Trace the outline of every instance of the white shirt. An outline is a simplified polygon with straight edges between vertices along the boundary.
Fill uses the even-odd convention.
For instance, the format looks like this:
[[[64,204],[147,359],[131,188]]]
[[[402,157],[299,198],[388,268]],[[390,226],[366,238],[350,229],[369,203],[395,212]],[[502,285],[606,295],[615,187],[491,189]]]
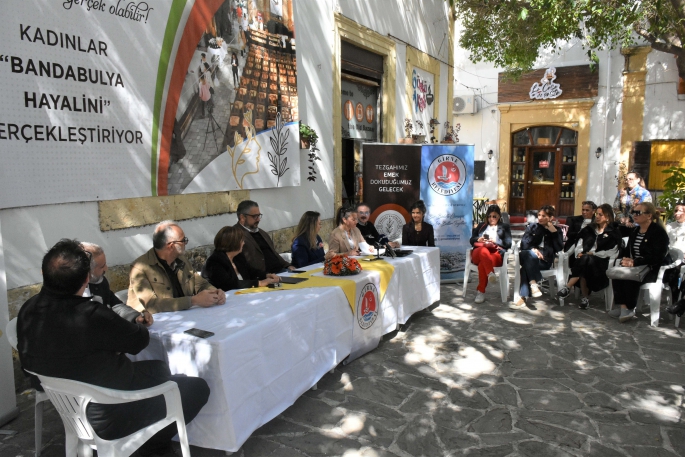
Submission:
[[[685,223],[672,222],[666,225],[666,231],[668,235],[669,239],[670,248],[674,248],[679,250],[685,254]]]

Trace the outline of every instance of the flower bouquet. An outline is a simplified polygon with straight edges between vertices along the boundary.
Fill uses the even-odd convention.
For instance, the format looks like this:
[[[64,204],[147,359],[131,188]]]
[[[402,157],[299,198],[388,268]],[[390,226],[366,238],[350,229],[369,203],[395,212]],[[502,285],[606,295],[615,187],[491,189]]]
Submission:
[[[324,262],[323,275],[341,276],[354,275],[362,271],[362,267],[356,259],[347,256],[337,255]]]

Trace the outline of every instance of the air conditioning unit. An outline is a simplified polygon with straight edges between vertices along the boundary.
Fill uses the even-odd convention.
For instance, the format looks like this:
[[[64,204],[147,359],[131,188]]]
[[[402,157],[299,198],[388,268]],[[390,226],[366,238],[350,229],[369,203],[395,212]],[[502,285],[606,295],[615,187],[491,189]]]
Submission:
[[[464,94],[453,97],[453,115],[468,114],[474,114],[478,112],[478,109],[476,100],[476,96],[472,94]]]

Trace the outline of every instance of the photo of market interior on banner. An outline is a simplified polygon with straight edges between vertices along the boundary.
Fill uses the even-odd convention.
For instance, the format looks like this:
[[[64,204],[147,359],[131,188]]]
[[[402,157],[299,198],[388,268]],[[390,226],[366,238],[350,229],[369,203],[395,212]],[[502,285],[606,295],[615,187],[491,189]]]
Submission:
[[[77,201],[86,201],[225,190],[299,186],[298,102],[295,33],[291,1],[271,2],[269,11],[257,10],[251,0],[238,9],[230,7],[236,2],[215,0],[140,3],[134,8],[121,2],[90,9],[83,2],[69,1],[51,2],[28,1],[14,4],[0,33],[6,55],[2,67],[2,130],[0,208]],[[282,19],[268,31],[269,14]]]

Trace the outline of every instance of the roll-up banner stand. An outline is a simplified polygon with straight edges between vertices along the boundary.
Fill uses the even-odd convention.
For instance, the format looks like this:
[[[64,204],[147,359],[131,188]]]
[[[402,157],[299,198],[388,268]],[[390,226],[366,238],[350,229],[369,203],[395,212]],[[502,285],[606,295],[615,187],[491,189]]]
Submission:
[[[453,282],[463,277],[466,252],[469,246],[472,225],[474,145],[446,144],[422,145],[383,144],[366,143],[363,147],[363,199],[371,208],[372,213],[370,219],[381,234],[385,234],[392,240],[401,240],[402,226],[411,221],[410,206],[419,199],[423,200],[428,210],[424,220],[434,226],[436,246],[440,248],[442,282]]]
[[[0,225],[0,426],[2,426],[16,417],[19,412],[16,402],[13,365],[10,345],[5,332],[9,317],[7,297],[7,288],[4,255],[4,247],[2,237],[2,229]]]

